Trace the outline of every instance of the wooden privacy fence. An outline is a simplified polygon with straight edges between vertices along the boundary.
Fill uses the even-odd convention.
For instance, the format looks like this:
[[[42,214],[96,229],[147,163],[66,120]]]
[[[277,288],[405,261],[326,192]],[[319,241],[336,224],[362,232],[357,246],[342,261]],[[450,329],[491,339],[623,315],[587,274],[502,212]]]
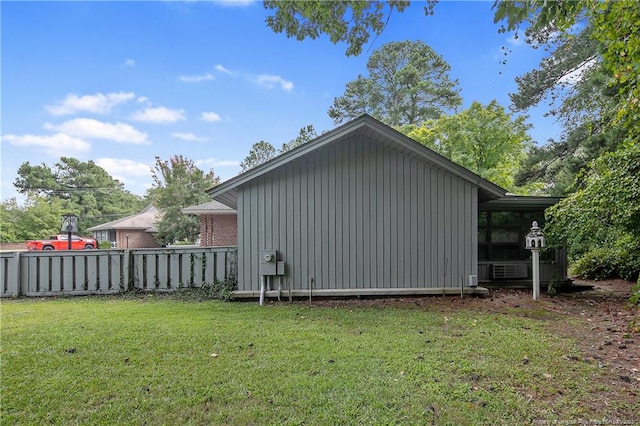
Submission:
[[[30,252],[0,253],[0,280],[2,297],[25,296],[109,294],[136,289],[148,291],[170,291],[186,287],[197,287],[217,281],[235,279],[237,268],[237,249],[233,247],[208,247],[186,248],[174,247],[159,249],[103,250]]]

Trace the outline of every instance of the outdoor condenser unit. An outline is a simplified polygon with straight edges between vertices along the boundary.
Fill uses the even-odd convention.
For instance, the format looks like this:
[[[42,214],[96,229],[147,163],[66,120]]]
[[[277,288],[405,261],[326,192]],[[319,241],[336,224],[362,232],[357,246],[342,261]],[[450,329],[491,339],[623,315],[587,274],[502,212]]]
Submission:
[[[492,264],[492,279],[518,279],[527,278],[527,264]]]

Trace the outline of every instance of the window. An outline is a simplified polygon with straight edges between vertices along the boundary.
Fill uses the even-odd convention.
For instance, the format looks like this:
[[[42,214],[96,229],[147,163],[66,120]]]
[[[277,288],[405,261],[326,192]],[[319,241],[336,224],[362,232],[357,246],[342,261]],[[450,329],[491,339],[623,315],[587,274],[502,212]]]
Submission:
[[[525,237],[530,231],[531,225],[534,220],[542,227],[544,223],[544,210],[535,211],[480,211],[478,219],[478,260],[528,260],[531,252],[525,248]],[[541,254],[543,259],[553,258],[553,250],[543,250]]]

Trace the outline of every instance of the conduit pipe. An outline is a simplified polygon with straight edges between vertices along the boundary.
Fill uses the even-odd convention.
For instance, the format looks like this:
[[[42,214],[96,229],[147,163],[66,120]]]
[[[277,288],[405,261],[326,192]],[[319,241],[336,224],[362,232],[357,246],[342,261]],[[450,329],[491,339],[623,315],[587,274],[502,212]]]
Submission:
[[[261,307],[264,303],[265,292],[266,288],[266,284],[267,276],[263,275],[261,281],[260,291],[259,298],[259,304]]]

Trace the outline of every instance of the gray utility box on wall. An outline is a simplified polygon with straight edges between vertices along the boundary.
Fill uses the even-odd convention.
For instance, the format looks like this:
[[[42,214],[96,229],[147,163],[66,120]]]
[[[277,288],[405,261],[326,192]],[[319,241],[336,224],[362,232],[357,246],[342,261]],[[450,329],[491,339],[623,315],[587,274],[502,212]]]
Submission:
[[[260,251],[259,259],[260,257],[260,267],[259,271],[261,276],[272,276],[276,275],[277,271],[277,250],[264,249]]]
[[[277,251],[270,249],[264,249],[260,251],[260,267],[259,271],[261,276],[268,276],[285,275],[285,261],[277,261]]]

